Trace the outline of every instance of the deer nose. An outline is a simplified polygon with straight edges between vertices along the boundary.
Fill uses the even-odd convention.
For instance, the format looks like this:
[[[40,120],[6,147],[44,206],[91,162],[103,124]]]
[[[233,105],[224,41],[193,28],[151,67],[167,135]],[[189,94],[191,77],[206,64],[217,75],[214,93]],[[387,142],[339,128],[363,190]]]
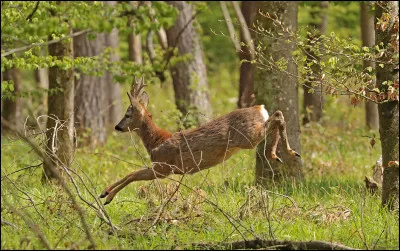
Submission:
[[[115,130],[120,131],[122,131],[122,129],[123,128],[119,127],[119,125],[116,125],[115,128]]]

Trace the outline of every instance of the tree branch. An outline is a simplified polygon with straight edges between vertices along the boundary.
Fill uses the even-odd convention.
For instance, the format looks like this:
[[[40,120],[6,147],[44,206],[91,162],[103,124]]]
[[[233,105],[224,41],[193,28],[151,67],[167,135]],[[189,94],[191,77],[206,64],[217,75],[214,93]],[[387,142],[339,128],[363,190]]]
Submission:
[[[32,18],[34,14],[38,8],[40,1],[38,1],[37,0],[36,5],[33,10],[28,16],[26,20],[30,22],[32,21]]]
[[[12,54],[17,52],[24,51],[30,49],[34,47],[46,46],[52,44],[57,43],[66,39],[78,36],[89,32],[93,30],[90,28],[88,29],[73,33],[72,34],[58,39],[45,42],[41,43],[34,43],[30,45],[12,49],[2,54],[1,53],[1,58]]]
[[[252,61],[254,58],[255,49],[253,41],[252,41],[250,32],[245,20],[245,19],[238,4],[239,3],[235,1],[231,1],[238,19],[239,19],[240,25],[241,30],[243,35],[243,39],[244,39],[246,43],[249,47],[251,59]]]
[[[236,51],[240,51],[240,44],[238,40],[235,36],[234,29],[231,18],[229,14],[229,12],[227,8],[226,3],[225,1],[220,1],[220,5],[222,12],[224,16],[225,21],[227,25],[228,30],[230,35],[230,37],[235,47]]]
[[[244,241],[240,241],[229,243],[205,244],[192,244],[192,247],[201,248],[210,250],[223,248],[227,250],[229,249],[233,250],[238,249],[264,249],[291,250],[358,250],[338,243],[334,243],[322,241],[291,241],[269,240],[264,240],[256,239],[254,240]]]

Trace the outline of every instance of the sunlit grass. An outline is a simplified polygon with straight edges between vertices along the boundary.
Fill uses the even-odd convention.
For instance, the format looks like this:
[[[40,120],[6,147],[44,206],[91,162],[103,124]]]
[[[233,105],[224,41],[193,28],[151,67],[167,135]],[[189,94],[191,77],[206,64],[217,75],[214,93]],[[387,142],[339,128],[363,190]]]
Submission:
[[[196,174],[185,176],[175,198],[165,207],[157,224],[151,226],[159,212],[159,206],[163,205],[172,194],[175,182],[182,178],[174,174],[167,179],[156,181],[140,181],[129,185],[117,195],[112,203],[106,207],[112,222],[122,228],[118,236],[109,234],[109,227],[101,223],[93,211],[77,198],[85,213],[85,217],[99,249],[151,249],[184,248],[193,243],[206,243],[257,238],[288,240],[321,240],[337,242],[356,248],[383,249],[398,248],[398,216],[381,209],[379,196],[372,196],[365,191],[363,177],[372,175],[372,166],[380,155],[380,141],[372,148],[366,135],[371,137],[374,132],[364,129],[362,106],[350,107],[345,99],[327,100],[325,120],[321,124],[313,124],[301,128],[302,158],[306,182],[298,184],[284,184],[268,192],[254,185],[255,150],[243,150],[224,163]],[[24,212],[40,228],[50,245],[55,248],[87,248],[89,245],[76,212],[67,195],[57,186],[44,185],[40,183],[41,167],[24,170],[9,176],[15,185],[6,179],[2,181],[2,201]],[[105,146],[94,149],[84,148],[77,149],[72,167],[81,173],[93,193],[100,194],[104,187],[146,164],[151,162],[138,136],[111,132]],[[24,221],[6,206],[2,206],[2,219],[15,224],[17,228],[2,224],[2,249],[33,249],[44,248],[34,231],[30,230]],[[2,137],[2,176],[29,165],[39,164],[40,160],[25,143]],[[171,101],[171,90],[167,89],[157,93],[157,98],[152,98],[150,109],[156,122],[171,131],[176,130],[174,105]],[[80,183],[79,187],[83,197],[93,203],[93,199]],[[30,196],[32,201],[27,200],[27,196],[19,191],[16,186]],[[155,97],[152,92],[157,90],[149,87],[149,95]],[[198,196],[197,192],[201,193],[206,199]]]

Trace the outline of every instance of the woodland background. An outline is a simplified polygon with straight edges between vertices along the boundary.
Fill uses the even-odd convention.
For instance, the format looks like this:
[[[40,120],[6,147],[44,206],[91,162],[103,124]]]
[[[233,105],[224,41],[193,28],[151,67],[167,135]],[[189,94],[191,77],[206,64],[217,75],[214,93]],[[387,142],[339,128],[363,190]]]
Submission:
[[[1,12],[1,243],[1,249],[163,249],[204,248],[266,248],[317,249],[341,243],[340,248],[376,249],[399,249],[398,198],[399,187],[398,160],[398,2],[307,2],[235,2],[135,1],[81,2],[1,1]],[[284,163],[267,163],[258,157],[260,149],[242,150],[222,164],[193,175],[174,175],[162,180],[134,182],[121,191],[109,205],[104,206],[98,196],[105,187],[135,170],[150,164],[150,157],[135,133],[117,133],[114,128],[130,104],[126,94],[135,78],[144,77],[149,100],[148,109],[157,125],[171,132],[191,128],[236,109],[264,103],[269,114],[281,109],[286,119],[290,143],[302,156],[301,160],[287,157],[279,145],[278,153]]]

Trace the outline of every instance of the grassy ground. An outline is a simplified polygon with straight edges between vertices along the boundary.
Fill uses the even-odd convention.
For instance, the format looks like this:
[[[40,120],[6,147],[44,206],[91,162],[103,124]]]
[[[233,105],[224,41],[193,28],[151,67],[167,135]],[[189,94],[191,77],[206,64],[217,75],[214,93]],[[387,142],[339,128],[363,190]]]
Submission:
[[[117,235],[111,234],[109,226],[101,222],[94,211],[76,195],[79,206],[83,209],[85,220],[98,249],[156,249],[187,248],[192,243],[205,243],[260,238],[286,240],[320,240],[338,242],[355,248],[368,249],[399,249],[399,233],[398,216],[381,209],[379,196],[370,195],[365,191],[363,179],[365,175],[372,176],[371,167],[380,156],[380,141],[372,149],[365,135],[372,136],[373,132],[367,131],[363,126],[363,107],[350,108],[346,99],[328,99],[325,107],[327,115],[322,123],[301,128],[302,158],[307,181],[301,184],[286,184],[269,191],[254,185],[255,150],[243,150],[221,165],[194,175],[174,176],[164,180],[132,183],[119,193],[106,209],[113,223],[121,228]],[[2,194],[1,219],[14,225],[1,224],[1,249],[43,249],[46,241],[51,248],[64,249],[68,248],[85,249],[90,245],[74,205],[70,199],[60,187],[40,184],[41,167],[31,167],[15,173],[11,172],[42,162],[25,143],[8,136],[1,139]],[[100,194],[104,187],[149,162],[149,158],[137,136],[111,132],[105,146],[96,149],[78,148],[72,167],[82,179],[73,174],[82,197],[90,203],[95,202],[89,191],[96,195]],[[176,129],[177,113],[172,100],[172,90],[166,87],[149,86],[150,110],[159,125],[172,131]],[[235,108],[236,89],[228,88],[231,76],[223,71],[218,78],[226,80],[212,86],[211,95],[215,114],[223,114]],[[177,193],[173,194],[181,177],[182,181]],[[70,189],[76,194],[76,190],[69,180]],[[212,83],[218,83],[219,79],[211,79]]]

